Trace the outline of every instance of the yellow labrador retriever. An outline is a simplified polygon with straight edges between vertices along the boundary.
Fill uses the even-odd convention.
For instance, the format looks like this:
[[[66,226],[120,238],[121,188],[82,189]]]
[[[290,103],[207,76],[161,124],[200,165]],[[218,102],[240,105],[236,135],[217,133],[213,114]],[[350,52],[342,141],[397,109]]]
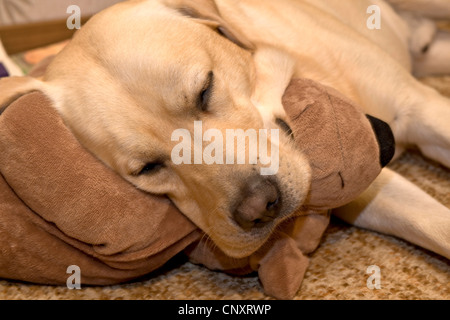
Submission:
[[[311,78],[338,90],[358,103],[366,112],[389,123],[396,137],[398,153],[407,145],[417,145],[425,155],[450,167],[450,101],[416,80],[411,74],[450,73],[450,36],[438,30],[429,17],[450,18],[450,2],[443,0],[425,1],[339,0],[142,0],[120,3],[96,15],[79,31],[71,42],[53,61],[42,81],[28,78],[11,78],[0,81],[0,108],[19,95],[32,90],[41,90],[49,96],[65,122],[84,146],[110,167],[139,188],[153,193],[167,195],[179,209],[207,233],[222,250],[234,257],[246,256],[258,249],[279,222],[295,213],[305,199],[310,182],[310,165],[291,144],[289,129],[281,103],[282,94],[292,77]],[[355,225],[397,236],[450,258],[450,210],[392,171],[385,168],[381,175],[358,200],[335,212],[338,216]],[[198,124],[202,133],[210,129],[226,135],[227,130],[281,129],[280,134],[259,138],[278,151],[277,171],[270,175],[262,175],[261,171],[268,163],[221,164],[198,161],[173,163],[174,144],[180,141],[172,134],[180,129],[188,131],[195,146]],[[234,160],[237,147],[225,152]],[[249,138],[242,146],[249,147]]]

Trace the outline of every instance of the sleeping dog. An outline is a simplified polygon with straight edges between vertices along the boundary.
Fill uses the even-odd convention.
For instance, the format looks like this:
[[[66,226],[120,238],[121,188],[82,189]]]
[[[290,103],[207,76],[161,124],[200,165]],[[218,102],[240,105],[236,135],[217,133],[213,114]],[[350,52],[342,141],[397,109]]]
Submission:
[[[412,74],[450,73],[450,35],[438,30],[430,18],[450,18],[450,3],[445,0],[424,1],[340,0],[139,0],[120,3],[94,16],[74,37],[68,46],[55,58],[42,79],[10,78],[0,81],[0,108],[27,91],[39,90],[48,95],[67,125],[83,145],[107,165],[142,190],[165,195],[227,254],[237,258],[247,256],[258,249],[280,222],[293,215],[305,200],[311,179],[310,164],[292,144],[288,121],[281,103],[281,97],[292,78],[301,77],[313,79],[338,90],[360,105],[364,112],[382,119],[391,126],[397,145],[397,156],[406,146],[415,145],[428,157],[450,167],[450,100],[416,80]],[[450,258],[450,210],[389,169],[383,169],[381,175],[360,198],[333,213],[346,221],[358,226],[397,236]],[[212,129],[225,135],[226,130],[280,129],[276,141],[272,135],[265,138],[269,147],[275,146],[278,153],[277,172],[271,175],[261,175],[262,163],[227,164],[194,162],[190,163],[173,163],[173,132],[182,129],[192,132],[200,121],[203,130]],[[367,20],[378,11],[378,27],[372,28]]]

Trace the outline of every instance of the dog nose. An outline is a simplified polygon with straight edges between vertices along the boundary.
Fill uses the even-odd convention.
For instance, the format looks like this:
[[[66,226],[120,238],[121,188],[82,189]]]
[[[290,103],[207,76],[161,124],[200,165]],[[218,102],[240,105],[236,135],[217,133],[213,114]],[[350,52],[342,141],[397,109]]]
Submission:
[[[244,196],[233,213],[233,217],[237,224],[246,230],[257,227],[262,227],[273,220],[278,216],[280,209],[280,197],[276,182],[259,177],[258,179],[255,179],[246,185],[243,191]]]

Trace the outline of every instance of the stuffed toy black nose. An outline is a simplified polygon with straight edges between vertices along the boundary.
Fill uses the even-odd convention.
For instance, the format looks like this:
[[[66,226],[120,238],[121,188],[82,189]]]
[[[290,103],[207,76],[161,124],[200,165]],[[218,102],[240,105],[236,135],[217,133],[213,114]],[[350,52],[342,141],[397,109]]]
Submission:
[[[389,125],[385,122],[379,119],[369,115],[366,115],[369,120],[374,131],[378,142],[380,153],[380,161],[381,167],[385,167],[392,159],[394,155],[395,151],[395,141],[393,133]]]

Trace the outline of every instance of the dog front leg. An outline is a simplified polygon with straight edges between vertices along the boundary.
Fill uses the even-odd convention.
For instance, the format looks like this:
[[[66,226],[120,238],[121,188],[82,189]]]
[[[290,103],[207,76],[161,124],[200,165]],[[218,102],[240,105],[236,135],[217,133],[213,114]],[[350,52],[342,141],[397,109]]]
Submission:
[[[444,256],[450,259],[450,209],[444,206],[411,182],[386,167],[372,185],[355,201],[343,207],[334,210],[333,214],[345,221],[356,226],[391,235],[401,238],[422,247]]]

